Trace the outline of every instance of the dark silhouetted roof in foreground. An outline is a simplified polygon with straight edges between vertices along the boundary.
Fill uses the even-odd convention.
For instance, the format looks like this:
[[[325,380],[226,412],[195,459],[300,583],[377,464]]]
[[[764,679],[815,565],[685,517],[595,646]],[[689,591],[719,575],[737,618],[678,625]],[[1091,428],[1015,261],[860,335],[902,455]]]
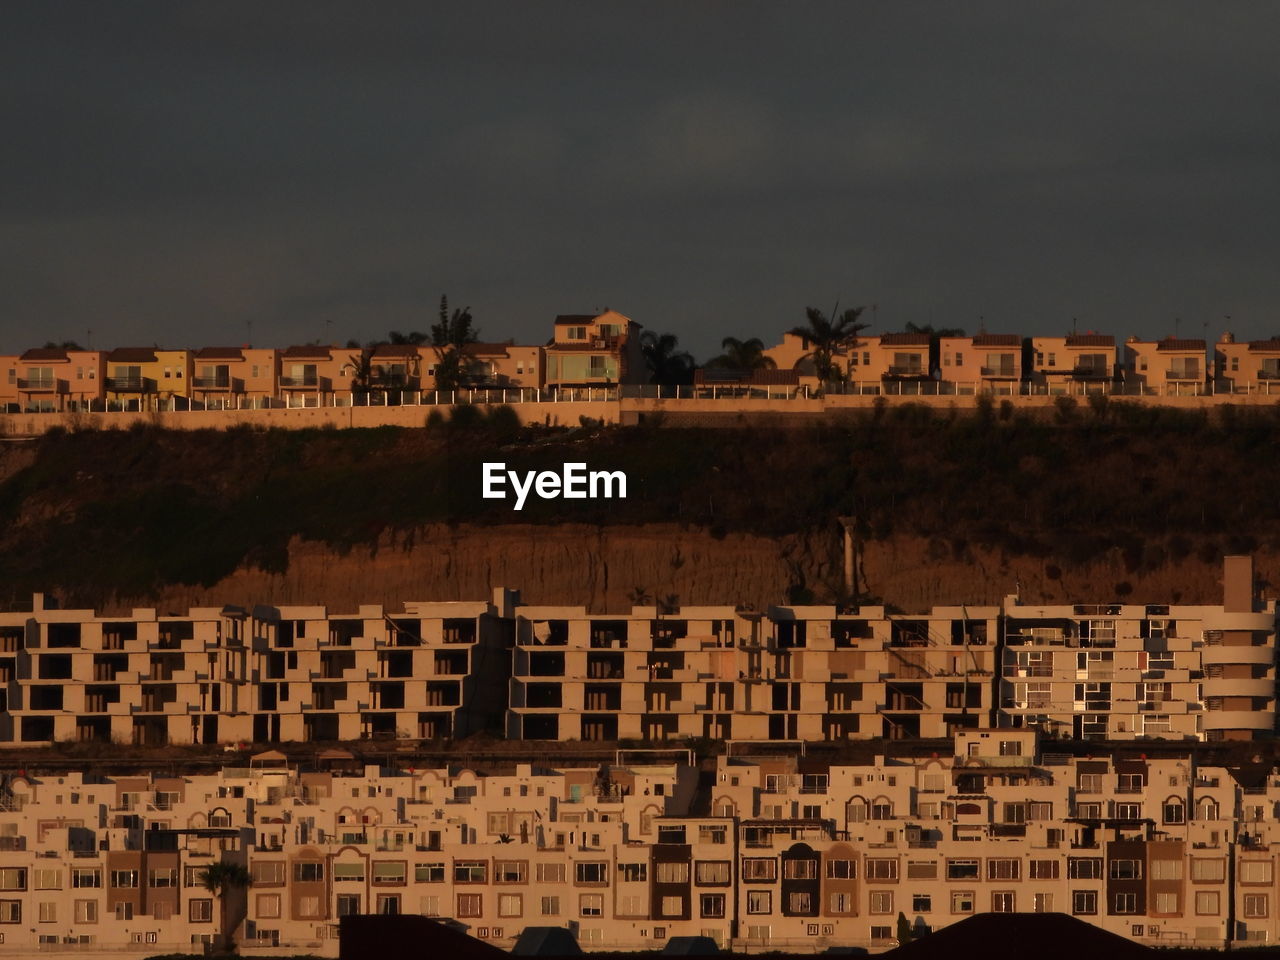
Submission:
[[[970,957],[986,960],[1078,960],[1084,956],[1120,960],[1152,957],[1154,950],[1062,913],[984,913],[966,919],[880,955],[895,960],[952,960]]]

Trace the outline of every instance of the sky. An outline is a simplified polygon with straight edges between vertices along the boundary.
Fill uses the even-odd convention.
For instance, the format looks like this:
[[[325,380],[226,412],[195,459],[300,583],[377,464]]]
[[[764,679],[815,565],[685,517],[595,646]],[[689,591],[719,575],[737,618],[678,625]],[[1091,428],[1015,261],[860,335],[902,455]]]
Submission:
[[[1280,59],[1280,5],[1257,2],[818,2],[336,3],[324,2],[117,3],[10,0],[0,11],[0,352],[56,341],[179,346],[365,341],[433,323],[442,293],[472,311],[483,339],[545,342],[555,315],[614,308],[706,359],[726,335],[772,342],[804,320],[804,307],[864,306],[871,332],[900,330],[908,322],[1026,335],[1095,330],[1128,337],[1280,334]]]

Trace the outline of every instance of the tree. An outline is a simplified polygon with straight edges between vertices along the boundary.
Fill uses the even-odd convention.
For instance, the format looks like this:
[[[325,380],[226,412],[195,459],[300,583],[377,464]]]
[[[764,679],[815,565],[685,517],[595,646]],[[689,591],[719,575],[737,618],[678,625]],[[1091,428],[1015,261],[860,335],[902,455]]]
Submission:
[[[900,945],[904,945],[911,942],[913,938],[911,925],[905,915],[900,911],[898,915],[896,927],[897,939]]]
[[[753,338],[743,341],[729,336],[722,340],[722,354],[713,358],[707,362],[706,367],[739,370],[772,369],[776,367],[775,361],[764,354],[764,346],[761,339]]]
[[[807,306],[805,312],[808,322],[807,326],[796,327],[789,331],[793,335],[805,338],[813,345],[813,358],[816,373],[820,382],[825,383],[834,379],[837,372],[833,357],[837,351],[856,344],[859,333],[868,326],[858,320],[865,308],[850,308],[838,314],[838,303],[829,317],[816,308]]]
[[[59,349],[63,350],[80,351],[84,349],[75,340],[65,340],[60,342],[49,341],[44,344],[44,349]]]
[[[435,377],[437,389],[453,390],[463,385],[467,376],[465,348],[477,341],[479,332],[473,325],[473,320],[468,307],[454,310],[449,314],[447,296],[441,296],[438,322],[431,327],[431,341],[437,356]]]
[[[229,952],[233,947],[231,932],[228,928],[227,907],[227,896],[229,892],[243,890],[252,885],[252,875],[242,864],[220,861],[210,865],[200,872],[197,878],[201,886],[219,899],[220,905],[220,937],[224,950]]]
[[[659,334],[654,331],[646,331],[640,336],[641,350],[649,370],[651,382],[660,385],[680,385],[692,383],[692,377],[695,366],[693,358],[689,353],[678,348],[678,336],[669,333]]]

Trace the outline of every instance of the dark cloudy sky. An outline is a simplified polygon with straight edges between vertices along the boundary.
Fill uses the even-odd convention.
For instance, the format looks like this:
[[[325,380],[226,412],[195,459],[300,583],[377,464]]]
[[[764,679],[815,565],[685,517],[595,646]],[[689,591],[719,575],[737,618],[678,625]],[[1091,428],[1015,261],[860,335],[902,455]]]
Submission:
[[[277,345],[427,327],[442,292],[471,307],[486,338],[546,339],[553,314],[613,306],[647,326],[673,331],[703,359],[725,334],[775,339],[811,305],[877,303],[877,329],[894,330],[911,321],[1029,334],[1088,328],[1145,335],[1218,333],[1227,325],[1243,338],[1280,332],[1280,59],[1280,5],[1259,2],[757,3],[201,3],[38,3],[0,7],[0,219],[0,351],[92,333],[94,344],[241,344]]]

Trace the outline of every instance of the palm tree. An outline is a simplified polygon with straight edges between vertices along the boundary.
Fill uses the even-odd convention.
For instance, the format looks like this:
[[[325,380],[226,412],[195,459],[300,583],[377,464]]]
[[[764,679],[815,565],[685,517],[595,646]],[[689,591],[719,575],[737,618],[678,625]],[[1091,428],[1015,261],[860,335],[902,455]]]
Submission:
[[[473,319],[468,307],[456,308],[449,314],[447,296],[441,296],[438,322],[431,327],[431,341],[437,355],[435,378],[437,390],[451,390],[463,385],[467,375],[465,348],[477,341],[479,331],[473,327]]]
[[[197,879],[203,887],[218,898],[220,902],[220,937],[224,951],[231,952],[233,945],[227,919],[227,894],[233,890],[243,890],[252,884],[252,875],[242,864],[222,861],[211,864],[200,872]]]
[[[722,354],[707,361],[706,367],[736,370],[772,369],[776,367],[775,361],[764,354],[764,345],[760,338],[752,338],[744,341],[733,337],[727,337],[722,340]]]
[[[692,376],[695,365],[693,358],[688,352],[678,349],[678,336],[669,333],[659,334],[653,331],[646,331],[640,336],[641,350],[651,375],[651,382],[661,385],[679,385],[692,383]]]
[[[813,345],[813,358],[816,373],[820,383],[830,382],[836,372],[833,356],[839,349],[857,344],[857,335],[869,325],[857,321],[865,308],[850,308],[837,315],[838,303],[829,317],[816,308],[808,306],[805,311],[808,325],[794,328],[788,332],[793,335],[803,337]]]

